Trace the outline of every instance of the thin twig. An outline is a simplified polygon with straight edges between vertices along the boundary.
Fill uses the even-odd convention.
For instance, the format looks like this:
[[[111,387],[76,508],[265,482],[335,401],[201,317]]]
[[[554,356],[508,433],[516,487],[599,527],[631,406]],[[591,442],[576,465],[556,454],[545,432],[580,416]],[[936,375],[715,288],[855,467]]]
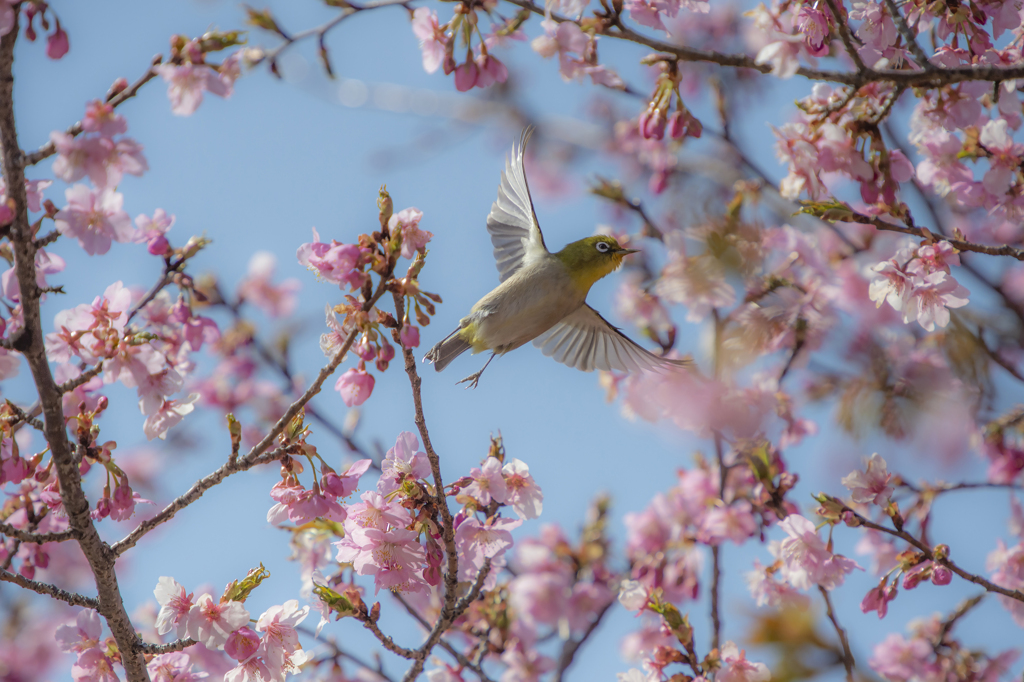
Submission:
[[[64,531],[45,533],[36,533],[23,531],[5,522],[0,522],[0,534],[25,542],[40,544],[55,542],[63,542],[69,540],[76,539],[78,534],[72,529],[68,529]]]
[[[853,674],[856,664],[849,643],[846,631],[841,627],[835,614],[828,590],[819,585],[818,588],[824,599],[826,606],[826,614],[834,627],[841,644],[843,652],[843,662],[846,673],[847,682],[853,682]]]
[[[917,41],[915,35],[907,22],[905,17],[899,10],[893,0],[885,0],[885,4],[897,27],[911,52],[918,61],[922,69],[931,70],[935,68]]]
[[[864,63],[854,42],[848,25],[844,15],[834,0],[827,0],[828,6],[832,14],[847,52],[853,61],[859,73],[865,73],[869,70]],[[858,89],[854,87],[850,90],[854,92]]]
[[[968,251],[996,256],[1007,256],[1024,262],[1024,250],[1010,245],[990,246],[975,243],[934,233],[929,230],[886,222],[879,217],[862,214],[851,209],[850,214],[840,218],[844,222],[850,222],[871,225],[880,230],[901,233],[924,239],[940,240],[947,242],[960,251]]]
[[[270,447],[311,398],[317,394],[326,380],[339,366],[355,339],[359,329],[353,329],[331,361],[324,367],[303,395],[293,402],[266,436],[243,457],[235,461],[229,461],[212,473],[195,483],[187,492],[176,499],[155,516],[144,521],[124,538],[110,547],[114,554],[118,556],[136,544],[145,534],[174,517],[176,513],[199,499],[204,492],[230,475],[243,471],[278,458],[285,453],[279,451],[267,452]],[[368,312],[384,293],[391,273],[387,273],[382,279],[371,299],[363,303],[363,311]]]
[[[1001,67],[984,65],[976,66],[922,70],[867,69],[863,72],[817,70],[802,66],[797,69],[796,74],[813,81],[835,82],[859,87],[871,82],[889,82],[910,87],[936,88],[967,81],[1000,82],[1024,78],[1024,65]],[[623,26],[616,26],[604,31],[600,35],[635,43],[672,55],[681,61],[714,63],[721,66],[743,68],[764,73],[772,71],[770,66],[756,63],[753,57],[743,54],[727,54],[671,44],[639,33]],[[547,14],[544,6],[535,4],[529,0],[506,0],[512,4],[540,15]],[[580,23],[572,19],[552,13],[550,18],[559,23],[567,22]]]
[[[471,670],[483,682],[493,682],[482,669],[479,663],[472,661],[453,647],[448,641],[442,638],[437,644],[446,650],[460,665]],[[426,620],[401,594],[396,593],[392,595],[420,625],[427,631],[431,630],[431,625]]]
[[[0,568],[0,581],[10,582],[43,595],[49,596],[73,606],[80,606],[96,610],[99,606],[99,600],[64,590],[52,585],[28,579],[17,573]]]
[[[596,617],[578,639],[568,639],[563,645],[558,660],[558,664],[554,679],[554,682],[562,682],[562,681],[567,670],[571,665],[579,649],[590,637],[600,624],[604,616],[614,604],[616,600],[612,600],[599,611]]]
[[[870,520],[844,504],[843,513],[848,512],[854,516],[861,526],[887,534],[901,539],[918,549],[927,559],[946,567],[962,578],[980,586],[990,592],[994,592],[1024,603],[1024,592],[1007,589],[979,576],[968,572],[949,559],[936,555],[931,548],[907,532],[883,526]]]
[[[134,83],[127,88],[107,98],[106,103],[115,108],[136,95],[140,88],[157,76],[156,72],[152,67],[158,65],[162,62],[162,56],[158,55],[153,58],[150,68]],[[25,166],[31,166],[36,164],[55,153],[56,149],[52,141],[40,147],[37,151],[25,155]],[[67,129],[66,133],[73,137],[77,136],[83,132],[83,123],[79,121]]]

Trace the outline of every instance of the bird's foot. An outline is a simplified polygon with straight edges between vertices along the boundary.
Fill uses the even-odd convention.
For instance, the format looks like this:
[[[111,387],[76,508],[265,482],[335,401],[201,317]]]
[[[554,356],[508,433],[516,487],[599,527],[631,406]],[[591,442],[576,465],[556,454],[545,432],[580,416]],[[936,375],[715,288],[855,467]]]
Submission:
[[[457,384],[468,383],[466,387],[468,389],[474,389],[477,387],[479,379],[483,372],[483,370],[481,370],[457,382]]]

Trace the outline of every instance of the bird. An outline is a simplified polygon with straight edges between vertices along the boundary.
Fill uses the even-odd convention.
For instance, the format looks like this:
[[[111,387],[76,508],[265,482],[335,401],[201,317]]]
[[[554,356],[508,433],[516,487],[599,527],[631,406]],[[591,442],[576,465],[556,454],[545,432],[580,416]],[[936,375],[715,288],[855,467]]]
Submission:
[[[517,148],[514,142],[511,155],[507,158],[496,198],[485,223],[494,248],[500,284],[472,307],[470,313],[461,319],[458,327],[423,356],[439,373],[464,351],[493,351],[482,369],[460,381],[473,389],[492,360],[531,341],[545,354],[561,363],[588,372],[596,369],[608,371],[663,371],[687,366],[693,362],[687,358],[676,360],[655,355],[627,337],[585,302],[593,283],[616,270],[626,256],[639,250],[623,248],[614,237],[601,234],[572,242],[554,254],[547,249],[531,199],[524,167],[525,149],[534,128],[525,128]]]

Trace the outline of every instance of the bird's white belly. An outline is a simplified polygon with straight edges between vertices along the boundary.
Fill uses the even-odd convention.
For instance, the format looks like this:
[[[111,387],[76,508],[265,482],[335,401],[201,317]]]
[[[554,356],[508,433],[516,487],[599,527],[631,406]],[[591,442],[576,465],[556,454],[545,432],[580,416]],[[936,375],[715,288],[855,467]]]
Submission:
[[[532,340],[549,329],[584,303],[585,294],[581,294],[560,262],[553,258],[519,271],[478,302],[464,322],[476,322],[475,337],[489,348],[501,352],[510,351]]]

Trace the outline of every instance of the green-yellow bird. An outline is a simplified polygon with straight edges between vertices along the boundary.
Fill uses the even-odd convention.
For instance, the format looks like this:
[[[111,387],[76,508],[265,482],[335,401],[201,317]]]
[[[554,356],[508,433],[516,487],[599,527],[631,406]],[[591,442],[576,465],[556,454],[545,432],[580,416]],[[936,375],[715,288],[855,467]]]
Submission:
[[[458,383],[469,382],[473,388],[495,355],[507,353],[531,341],[547,355],[562,363],[588,372],[595,369],[624,371],[662,370],[689,365],[691,360],[672,360],[655,355],[629,339],[584,301],[593,283],[617,269],[625,256],[637,250],[622,248],[611,236],[592,236],[569,244],[554,255],[547,250],[533,207],[524,170],[524,149],[533,129],[527,129],[506,163],[497,196],[487,220],[487,229],[491,236],[501,284],[477,302],[455,331],[438,343],[422,358],[440,371],[470,347],[474,354],[486,350],[494,351],[481,370]]]

